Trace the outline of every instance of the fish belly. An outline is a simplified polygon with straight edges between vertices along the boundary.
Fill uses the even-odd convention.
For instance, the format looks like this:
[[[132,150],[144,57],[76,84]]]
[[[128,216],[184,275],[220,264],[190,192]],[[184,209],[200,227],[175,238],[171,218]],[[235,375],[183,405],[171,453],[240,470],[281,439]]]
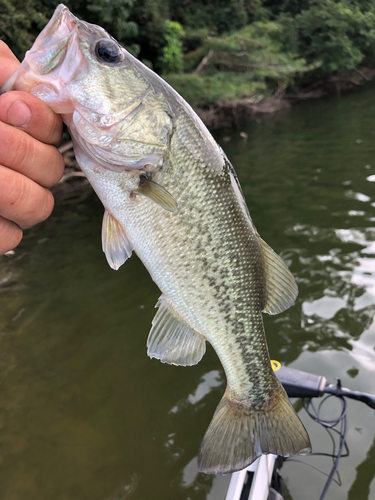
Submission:
[[[125,229],[130,242],[163,294],[153,328],[157,328],[157,336],[162,337],[170,332],[170,324],[178,318],[185,326],[181,331],[185,337],[188,330],[201,339],[207,339],[213,346],[222,363],[227,376],[227,389],[205,434],[198,458],[199,470],[208,473],[227,473],[244,468],[263,453],[273,453],[285,456],[310,451],[309,437],[271,369],[261,316],[265,303],[265,283],[264,262],[260,241],[243,201],[236,191],[236,184],[229,165],[220,172],[208,168],[179,144],[171,153],[153,179],[167,190],[177,202],[178,208],[173,214],[144,196],[123,196],[119,185],[115,193],[111,184],[97,191],[105,206]],[[173,364],[195,364],[205,352],[200,348],[188,359],[186,352],[176,360],[168,352],[164,360]],[[164,331],[157,322],[164,319],[168,321]],[[200,342],[195,340],[185,345],[195,347]],[[158,338],[163,348],[168,345]]]

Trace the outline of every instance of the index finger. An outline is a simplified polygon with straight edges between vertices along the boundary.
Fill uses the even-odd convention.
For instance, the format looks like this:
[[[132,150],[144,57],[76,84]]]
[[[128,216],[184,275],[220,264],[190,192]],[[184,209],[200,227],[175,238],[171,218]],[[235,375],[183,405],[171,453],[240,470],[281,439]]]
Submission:
[[[4,84],[7,79],[14,73],[20,64],[18,60],[9,48],[4,42],[0,40],[0,88]]]

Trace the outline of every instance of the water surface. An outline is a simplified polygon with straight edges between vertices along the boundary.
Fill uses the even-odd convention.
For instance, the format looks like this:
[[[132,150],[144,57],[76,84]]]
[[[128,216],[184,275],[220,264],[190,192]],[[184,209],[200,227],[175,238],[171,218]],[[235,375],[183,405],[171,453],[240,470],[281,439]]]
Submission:
[[[14,255],[0,257],[0,500],[224,500],[229,478],[207,476],[197,473],[196,458],[201,439],[224,390],[226,380],[216,355],[210,348],[198,366],[187,368],[164,365],[146,356],[146,341],[159,291],[135,255],[117,273],[109,268],[100,247],[102,207],[93,193],[79,203],[59,203],[51,219],[29,231]],[[375,393],[375,91],[370,87],[350,95],[302,104],[271,116],[262,117],[241,129],[249,135],[246,141],[235,131],[222,131],[217,137],[236,169],[254,222],[262,237],[286,260],[297,280],[300,292],[296,305],[281,315],[264,317],[271,357],[291,366],[322,375],[333,383],[338,376],[347,388]],[[351,455],[340,462],[342,486],[331,485],[327,499],[375,499],[375,412],[359,402],[348,401],[348,443]],[[324,476],[305,465],[289,462],[282,469],[292,499],[311,500],[318,498],[324,484]],[[325,432],[301,411],[300,415],[311,436],[315,451],[332,451]],[[321,458],[311,462],[329,472],[331,460]],[[339,407],[333,402],[327,406],[327,415],[334,415]]]

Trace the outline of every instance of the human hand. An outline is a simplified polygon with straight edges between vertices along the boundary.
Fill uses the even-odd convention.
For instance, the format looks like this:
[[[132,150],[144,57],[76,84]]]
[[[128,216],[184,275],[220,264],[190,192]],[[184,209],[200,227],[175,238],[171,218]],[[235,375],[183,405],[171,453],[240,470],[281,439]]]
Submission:
[[[62,131],[62,122],[60,116],[56,115],[46,104],[33,95],[24,92],[13,91],[0,95],[0,254],[4,254],[18,245],[22,238],[23,230],[46,219],[51,214],[54,204],[52,193],[47,189],[57,183],[63,174],[64,166],[63,158],[56,148],[61,139]],[[0,41],[0,88],[17,68],[20,63],[4,42]]]

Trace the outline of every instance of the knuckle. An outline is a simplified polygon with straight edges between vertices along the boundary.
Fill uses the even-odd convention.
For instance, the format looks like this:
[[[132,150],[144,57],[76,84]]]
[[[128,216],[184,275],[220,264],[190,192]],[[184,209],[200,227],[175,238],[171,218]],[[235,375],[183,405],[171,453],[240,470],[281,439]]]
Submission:
[[[26,134],[19,134],[17,138],[17,148],[13,143],[8,152],[8,166],[18,171],[21,170],[25,170],[29,164],[33,164],[35,162],[37,153],[37,142],[31,138]]]
[[[41,190],[34,198],[34,194],[32,199],[29,203],[25,203],[25,209],[24,216],[25,224],[21,227],[25,228],[30,227],[43,221],[47,219],[51,214],[54,207],[54,199],[52,195],[49,190],[39,186],[37,187]],[[26,196],[29,196],[29,193],[26,193]]]
[[[48,171],[48,182],[42,184],[46,187],[50,187],[58,183],[62,177],[65,166],[64,164],[64,160],[61,154],[53,145],[49,147],[53,148],[52,153],[51,167]]]
[[[3,141],[0,148],[0,163],[11,169],[24,175],[45,187],[50,187],[57,183],[60,179],[63,173],[64,165],[64,161],[62,156],[55,146],[41,142],[25,133],[17,130],[15,134],[9,131],[9,127],[5,129],[3,134],[0,126],[0,133]]]
[[[6,114],[10,106],[9,102],[12,97],[10,92],[3,93],[5,94],[0,95],[0,119],[4,122],[6,122]],[[0,47],[0,51],[1,53],[1,49]]]
[[[0,217],[0,255],[5,253],[15,248],[19,244],[22,239],[23,233],[20,227],[4,218]]]
[[[7,205],[11,207],[16,207],[19,203],[24,204],[25,200],[25,191],[26,191],[25,187],[24,176],[14,175],[10,172],[7,176],[6,183],[7,187],[7,191],[4,195],[4,199]]]
[[[0,194],[2,210],[4,216],[16,222],[23,228],[30,227],[48,218],[52,211],[54,206],[54,198],[49,190],[37,184],[21,174],[10,171],[6,173],[6,190],[2,190]]]
[[[41,219],[40,221],[46,220],[51,214],[54,208],[54,204],[55,204],[54,198],[52,194],[49,190],[45,189],[45,195],[44,204],[43,208],[40,213]]]
[[[36,137],[43,143],[57,146],[60,143],[62,135],[62,119],[44,102],[34,96],[29,96],[35,99],[29,102],[34,118],[27,129],[27,132]]]
[[[53,114],[51,126],[46,129],[47,133],[46,140],[44,141],[48,143],[57,146],[60,144],[62,136],[62,125],[60,121],[60,118]],[[53,113],[53,111],[50,112]]]

